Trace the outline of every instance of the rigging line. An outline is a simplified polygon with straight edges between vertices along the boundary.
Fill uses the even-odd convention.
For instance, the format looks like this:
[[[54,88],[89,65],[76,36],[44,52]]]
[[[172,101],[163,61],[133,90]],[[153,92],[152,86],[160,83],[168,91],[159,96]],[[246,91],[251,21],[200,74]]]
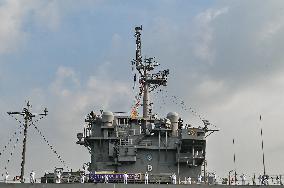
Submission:
[[[57,152],[56,152],[51,144],[49,144],[48,140],[46,138],[38,128],[39,127],[35,126],[36,125],[32,123],[36,129],[42,137],[44,140],[52,150],[57,156],[60,161],[60,162],[65,163],[61,158]]]
[[[7,114],[9,115],[15,119],[16,121],[20,123],[20,127],[21,126],[24,124],[14,116],[11,114]]]
[[[213,131],[211,132],[207,135],[204,137],[206,138],[212,134],[213,133],[215,133]]]
[[[31,123],[43,139],[52,151],[56,156],[57,158],[67,169],[68,170],[70,169],[66,163],[62,158],[57,152],[54,148],[49,142],[46,138],[38,128],[32,121]]]
[[[201,120],[202,120],[206,119],[193,108],[191,107],[189,107],[185,104],[184,99],[183,101],[180,97],[174,96],[170,96],[173,98],[172,102],[176,104],[180,104],[182,109],[186,111],[190,111],[193,115],[197,117]],[[181,102],[177,102],[173,100],[178,100]]]
[[[23,131],[18,132],[20,133],[17,138],[15,144],[14,143],[11,153],[10,151],[10,156],[7,161],[7,162],[4,167],[4,169],[7,173],[7,168],[11,160],[11,158],[12,158],[15,151],[16,146],[17,146],[20,139],[19,136],[21,136],[23,132]],[[1,175],[3,178],[4,174],[4,173],[2,173]]]
[[[164,88],[159,88],[161,89],[156,90],[154,94],[156,95],[153,95],[153,99],[151,100],[155,101],[156,104],[157,102],[156,106],[159,106],[160,110],[161,108],[161,103],[165,101],[163,100],[164,96]],[[157,95],[160,94],[159,96]]]
[[[192,113],[193,116],[194,114],[194,116],[199,118],[201,121],[206,120],[206,118],[200,114],[193,108],[189,106],[189,107],[185,104],[184,99],[183,101],[180,97],[176,96],[171,96],[172,100],[172,102],[176,104],[180,104],[180,106],[184,111],[188,111]],[[217,126],[211,123],[210,124],[210,125],[216,128],[218,128]],[[178,99],[181,102],[177,102]]]
[[[20,125],[19,124],[20,128],[24,128],[24,123],[11,114],[7,114],[16,120]]]
[[[46,116],[41,116],[40,118],[34,121],[30,120],[28,121],[31,123],[37,123],[38,122]],[[31,125],[30,123],[29,126]]]
[[[166,101],[165,103],[167,97],[166,92],[167,94],[167,90],[163,88],[160,90],[161,94],[161,99],[159,107],[160,110],[164,109],[164,106],[166,105]]]
[[[3,156],[4,153],[11,143],[13,139],[17,134],[17,131],[15,131],[12,136],[9,140],[8,142],[3,148],[0,153],[0,157]]]
[[[2,155],[3,156],[4,153],[11,143],[14,138],[17,134],[19,131],[21,135],[21,129],[16,129],[18,130],[15,130],[13,134],[8,141],[6,145],[3,145],[5,146],[1,149],[3,150],[0,150],[0,159]],[[23,128],[21,124],[20,127],[21,128]]]

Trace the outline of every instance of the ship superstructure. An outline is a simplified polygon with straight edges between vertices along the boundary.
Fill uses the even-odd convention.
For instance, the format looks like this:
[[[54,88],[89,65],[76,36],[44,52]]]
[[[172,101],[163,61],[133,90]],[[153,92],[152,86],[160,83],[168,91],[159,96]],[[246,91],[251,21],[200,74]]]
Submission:
[[[88,168],[91,174],[96,174],[104,172],[142,174],[149,173],[152,181],[168,181],[168,177],[174,173],[181,179],[188,177],[195,179],[199,176],[205,174],[205,162],[206,134],[216,131],[208,129],[209,121],[203,120],[204,127],[194,127],[183,123],[183,119],[175,112],[170,112],[161,118],[156,114],[152,112],[149,96],[151,92],[160,87],[165,87],[167,84],[167,78],[169,74],[169,70],[165,70],[154,73],[154,69],[160,65],[152,58],[148,58],[142,59],[141,44],[141,36],[142,26],[135,28],[136,46],[136,58],[132,61],[132,65],[138,73],[134,75],[134,82],[139,81],[139,93],[136,97],[137,102],[129,115],[107,111],[102,111],[98,113],[90,112],[87,116],[86,121],[88,125],[83,132],[76,135],[78,139],[77,144],[87,147],[91,155],[91,161]],[[139,116],[137,111],[140,105],[143,109],[143,117]],[[139,103],[141,98],[142,104]]]

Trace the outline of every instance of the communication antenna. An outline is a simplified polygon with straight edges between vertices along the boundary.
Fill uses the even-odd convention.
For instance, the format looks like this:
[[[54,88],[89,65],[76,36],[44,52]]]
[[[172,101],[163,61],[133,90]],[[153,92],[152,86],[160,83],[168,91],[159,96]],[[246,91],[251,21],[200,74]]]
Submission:
[[[140,90],[137,98],[139,98],[143,96],[143,118],[147,120],[151,111],[149,108],[150,104],[149,99],[149,93],[157,88],[157,87],[162,86],[166,86],[167,84],[167,77],[169,73],[168,69],[154,73],[149,73],[152,71],[160,64],[156,62],[153,57],[149,58],[144,58],[144,62],[142,59],[142,48],[141,37],[142,25],[135,28],[136,46],[136,57],[132,62],[132,66],[135,66],[139,74],[139,85],[140,83],[139,90]],[[135,81],[137,80],[136,75],[135,73],[134,80]]]
[[[220,131],[220,130],[216,128],[217,129],[210,129],[207,127],[212,125],[215,126],[208,121],[209,120],[202,119],[202,121],[204,125],[203,130],[206,132],[204,133],[209,133],[204,137],[206,138],[211,135],[211,134],[215,132]]]
[[[27,131],[29,126],[32,122],[32,119],[36,117],[37,116],[47,116],[47,108],[44,109],[43,113],[32,113],[31,110],[31,106],[29,100],[26,105],[21,112],[7,112],[9,116],[15,117],[12,115],[20,115],[23,117],[24,121],[24,135],[23,144],[22,157],[21,168],[21,172],[20,179],[21,183],[24,183],[24,175],[25,159],[26,147],[27,135]],[[15,119],[17,120],[16,117]]]
[[[235,147],[235,140],[233,137],[233,144],[234,152],[233,156],[234,168],[235,168],[234,173],[234,177],[235,185],[237,185],[237,178],[236,165],[236,160]]]
[[[262,126],[261,128],[261,132],[260,130],[261,136],[261,142],[262,140],[261,146],[263,154],[262,157],[263,170],[264,176],[266,175],[265,160],[264,148],[263,133]],[[260,120],[259,118],[260,122],[261,125],[262,118],[261,114],[260,116]]]

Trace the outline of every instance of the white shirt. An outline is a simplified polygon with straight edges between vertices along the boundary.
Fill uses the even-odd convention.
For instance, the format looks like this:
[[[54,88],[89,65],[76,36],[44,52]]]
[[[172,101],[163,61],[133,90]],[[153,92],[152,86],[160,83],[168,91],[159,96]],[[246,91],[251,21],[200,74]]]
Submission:
[[[188,183],[191,184],[191,177],[188,177],[187,180]]]
[[[200,174],[198,177],[198,182],[200,183],[202,180],[202,176]]]
[[[35,172],[32,171],[30,174],[30,176],[33,180],[35,177]]]
[[[5,178],[5,182],[7,182],[8,178],[10,175],[8,174],[6,174]]]

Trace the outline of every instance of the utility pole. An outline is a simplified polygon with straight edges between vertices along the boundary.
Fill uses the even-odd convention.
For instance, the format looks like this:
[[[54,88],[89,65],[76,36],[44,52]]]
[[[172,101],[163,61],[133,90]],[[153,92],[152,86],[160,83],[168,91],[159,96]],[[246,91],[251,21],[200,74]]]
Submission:
[[[31,106],[29,102],[28,100],[27,105],[21,112],[8,112],[7,111],[8,115],[14,116],[12,115],[19,115],[23,116],[24,122],[24,135],[23,144],[22,157],[21,168],[21,172],[20,179],[21,183],[24,183],[24,175],[25,159],[26,147],[27,137],[27,133],[29,125],[29,123],[33,123],[32,120],[34,117],[39,116],[47,116],[47,108],[45,108],[43,113],[39,114],[33,113],[31,111]]]

